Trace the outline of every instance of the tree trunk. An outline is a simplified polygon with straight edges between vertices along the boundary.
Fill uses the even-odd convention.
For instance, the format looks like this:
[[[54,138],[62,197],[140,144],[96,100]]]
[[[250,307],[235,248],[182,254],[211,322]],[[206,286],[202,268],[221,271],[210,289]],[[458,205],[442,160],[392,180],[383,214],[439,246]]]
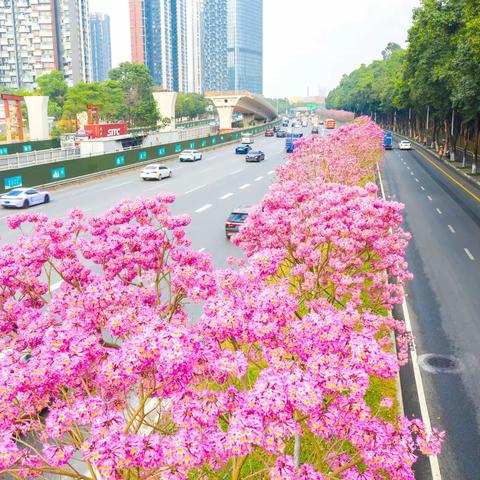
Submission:
[[[466,163],[468,148],[468,144],[470,136],[470,131],[468,126],[467,125],[463,125],[463,136],[464,144],[463,149],[462,168],[466,168]]]
[[[474,149],[472,163],[472,174],[476,174],[477,172],[478,153],[479,141],[479,117],[477,114],[475,118],[474,135]]]
[[[447,158],[447,154],[448,156],[450,152],[450,123],[448,119],[446,119],[444,120],[445,140],[445,151],[444,149],[445,154],[445,158]]]

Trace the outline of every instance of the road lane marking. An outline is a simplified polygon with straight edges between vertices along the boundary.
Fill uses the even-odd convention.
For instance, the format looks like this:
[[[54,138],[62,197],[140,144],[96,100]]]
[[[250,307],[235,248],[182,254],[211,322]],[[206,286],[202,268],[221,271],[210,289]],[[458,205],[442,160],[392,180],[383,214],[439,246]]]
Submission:
[[[203,253],[201,252],[205,251],[205,248],[202,248],[198,250],[199,253]]]
[[[464,250],[467,255],[470,259],[470,260],[474,261],[475,259],[474,257],[469,250],[470,249],[464,248]]]
[[[421,187],[421,188],[424,192],[425,188],[422,186]]]
[[[480,204],[480,198],[464,186],[458,181],[450,175],[443,169],[437,165],[419,150],[416,150],[419,155],[421,156],[430,163],[437,169],[441,172],[448,178],[452,181],[462,189],[473,198],[479,202]]]
[[[454,228],[450,225],[448,225],[449,230],[453,233],[455,233],[455,232]]]
[[[234,175],[241,172],[242,170],[243,172],[243,168],[236,170],[230,173],[230,175]]]
[[[207,204],[201,207],[196,210],[195,209],[195,213],[200,213],[212,207],[212,204]]]
[[[418,182],[419,182],[418,178],[415,178],[415,181]]]
[[[413,340],[411,345],[410,352],[412,363],[412,367],[419,400],[421,418],[428,433],[432,431],[431,422],[424,388],[420,368],[418,362],[418,357],[414,340]],[[438,459],[436,455],[428,457],[432,474],[433,480],[442,480]],[[404,319],[407,332],[413,333],[408,307],[405,297],[402,304],[402,307]],[[377,162],[377,167],[381,189],[382,197],[386,200],[380,169]]]
[[[230,192],[231,193],[228,193],[220,197],[221,200],[224,200],[234,195],[234,194]]]
[[[408,166],[407,165],[407,169],[410,170],[410,167]]]
[[[247,188],[252,185],[248,183],[246,184],[245,184],[239,187],[239,189],[240,189],[242,190]]]
[[[441,215],[442,213],[442,211],[438,208],[436,208],[436,211],[439,212],[437,213]]]
[[[414,173],[414,172],[410,172],[410,173],[413,177]]]
[[[104,189],[102,190],[110,190],[122,187],[123,186],[128,185],[133,183],[133,181],[129,181],[121,183],[111,186],[102,188]]]
[[[202,185],[196,187],[189,190],[185,192],[185,194],[189,194],[201,189],[207,186],[206,184],[202,184]]]
[[[254,179],[255,182],[261,181],[264,177],[262,176],[260,176]]]
[[[50,286],[50,291],[52,292],[58,289],[59,289],[63,282],[64,281],[60,281],[55,283]]]
[[[275,171],[273,170],[271,170],[266,173],[269,175],[271,175],[275,173]]]
[[[430,201],[432,201],[432,198],[429,194],[427,197],[429,200]]]

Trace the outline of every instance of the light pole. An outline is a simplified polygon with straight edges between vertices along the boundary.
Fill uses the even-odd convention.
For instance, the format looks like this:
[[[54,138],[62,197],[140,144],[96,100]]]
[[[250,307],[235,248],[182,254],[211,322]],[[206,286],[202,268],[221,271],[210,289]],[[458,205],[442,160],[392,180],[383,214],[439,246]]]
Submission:
[[[427,109],[426,124],[426,130],[425,134],[426,138],[426,143],[428,143],[428,136],[429,122],[429,118],[430,108],[428,105]]]
[[[450,161],[454,162],[455,160],[455,153],[456,155],[455,149],[453,144],[454,130],[455,115],[455,111],[452,104],[452,111],[451,128],[451,132],[450,151]]]

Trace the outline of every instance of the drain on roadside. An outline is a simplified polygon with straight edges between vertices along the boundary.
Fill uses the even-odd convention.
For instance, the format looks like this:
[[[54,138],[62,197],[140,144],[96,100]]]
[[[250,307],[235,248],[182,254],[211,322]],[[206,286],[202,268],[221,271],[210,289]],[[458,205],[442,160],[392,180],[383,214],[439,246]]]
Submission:
[[[426,371],[432,373],[458,373],[463,370],[463,365],[460,360],[453,356],[437,354],[425,354],[418,357],[418,363],[421,368]]]

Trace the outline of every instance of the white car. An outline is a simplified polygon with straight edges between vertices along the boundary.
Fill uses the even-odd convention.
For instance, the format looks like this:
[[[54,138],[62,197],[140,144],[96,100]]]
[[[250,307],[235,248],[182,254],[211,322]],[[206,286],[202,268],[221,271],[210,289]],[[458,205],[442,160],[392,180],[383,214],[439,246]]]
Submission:
[[[411,142],[406,140],[403,140],[399,142],[399,149],[402,150],[410,150],[412,149]]]
[[[140,176],[143,180],[149,180],[153,179],[160,180],[164,178],[168,178],[172,176],[172,170],[168,167],[164,165],[160,164],[149,164],[142,169]]]
[[[50,196],[49,192],[41,191],[31,188],[15,188],[0,197],[0,202],[2,206],[6,208],[10,207],[23,208],[27,208],[33,205],[47,203],[50,201]]]
[[[187,161],[194,161],[201,160],[202,158],[202,153],[197,150],[185,150],[181,152],[179,156],[179,160],[182,162]]]

